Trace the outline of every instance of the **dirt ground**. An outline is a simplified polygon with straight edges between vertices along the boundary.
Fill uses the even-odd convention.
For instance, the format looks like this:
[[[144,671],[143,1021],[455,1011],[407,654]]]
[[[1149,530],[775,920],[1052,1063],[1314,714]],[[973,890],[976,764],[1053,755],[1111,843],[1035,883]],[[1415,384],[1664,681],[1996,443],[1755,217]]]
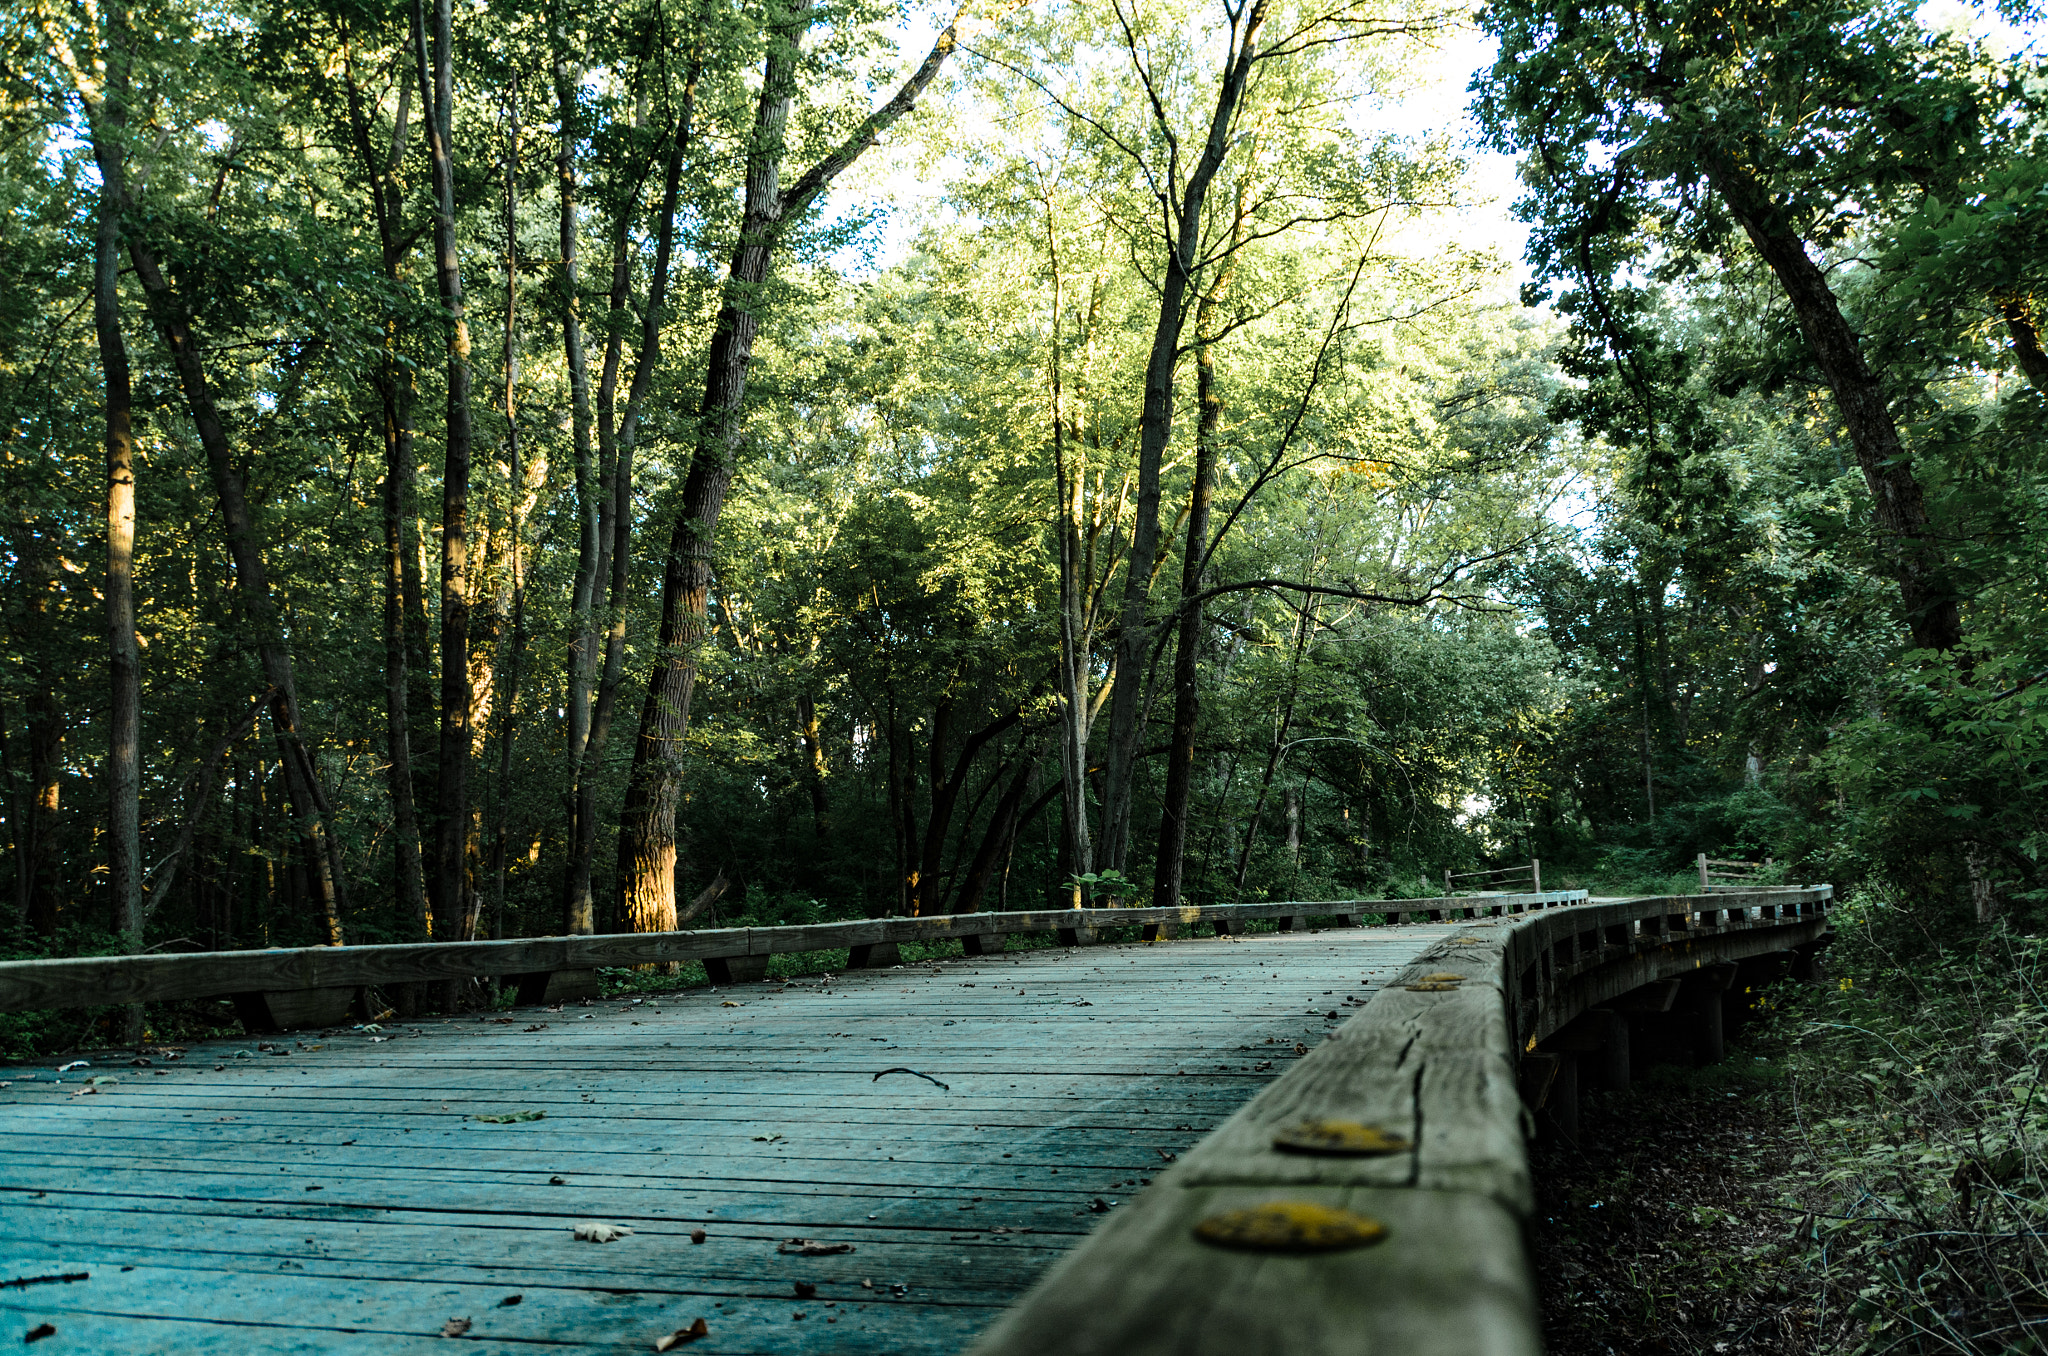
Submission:
[[[1777,1207],[1773,1179],[1788,1169],[1796,1132],[1782,1070],[1759,1050],[1731,1043],[1726,1062],[1704,1069],[1655,1065],[1624,1093],[1582,1093],[1579,1134],[1574,1144],[1548,1129],[1531,1150],[1539,1200],[1532,1233],[1548,1347],[1553,1356],[1631,1356],[1635,1353],[1736,1353],[1746,1356],[1784,1356],[1815,1351],[1814,1310],[1788,1244],[1798,1218]]]

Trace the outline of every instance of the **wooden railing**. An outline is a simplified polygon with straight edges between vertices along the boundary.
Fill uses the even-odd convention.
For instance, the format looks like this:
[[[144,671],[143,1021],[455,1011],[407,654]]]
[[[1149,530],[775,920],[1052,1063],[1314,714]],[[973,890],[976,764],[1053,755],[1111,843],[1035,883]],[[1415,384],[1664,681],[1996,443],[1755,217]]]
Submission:
[[[1738,860],[1711,859],[1703,852],[1695,858],[1702,894],[1765,888],[1760,879],[1775,863],[1768,858],[1761,862]]]
[[[1372,915],[1393,923],[1417,918],[1466,917],[1575,903],[1587,897],[1584,890],[1464,898],[1283,902],[1154,908],[1058,909],[854,920],[823,924],[477,941],[91,957],[0,963],[0,1011],[26,1010],[232,997],[245,1024],[257,1029],[328,1025],[344,1020],[368,988],[489,978],[513,982],[523,1003],[595,995],[598,969],[700,960],[716,984],[760,978],[771,955],[847,948],[853,969],[891,963],[900,944],[960,939],[969,955],[1000,949],[1006,934],[1055,933],[1067,944],[1085,944],[1102,927],[1140,927],[1146,940],[1204,927],[1227,934],[1255,920],[1274,920],[1282,930],[1304,928],[1317,916],[1348,926]]]
[[[1748,966],[1782,970],[1773,960],[1819,944],[1832,889],[1825,886],[1724,895],[1599,900],[1522,917],[1480,919],[1427,948],[1352,1019],[1173,1165],[1059,1262],[973,1348],[974,1356],[1360,1356],[1397,1351],[1415,1356],[1539,1356],[1539,1310],[1522,1228],[1534,1205],[1524,1138],[1530,1123],[1522,1076],[1545,1042],[1624,994],[1693,988],[1717,996]]]
[[[1447,867],[1444,873],[1444,893],[1448,896],[1460,890],[1470,890],[1474,892],[1497,892],[1511,886],[1520,887],[1525,881],[1530,892],[1542,892],[1540,860],[1532,857],[1526,864],[1503,868],[1453,874]]]

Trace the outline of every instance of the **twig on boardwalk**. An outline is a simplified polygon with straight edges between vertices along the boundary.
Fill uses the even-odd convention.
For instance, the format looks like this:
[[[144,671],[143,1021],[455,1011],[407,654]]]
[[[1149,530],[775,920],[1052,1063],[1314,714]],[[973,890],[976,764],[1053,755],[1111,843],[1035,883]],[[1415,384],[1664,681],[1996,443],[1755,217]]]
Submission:
[[[79,1272],[10,1279],[0,1283],[0,1289],[13,1288],[23,1288],[39,1284],[60,1283],[70,1283],[89,1280],[90,1272]]]
[[[906,1067],[895,1067],[878,1072],[871,1081],[878,1081],[880,1077],[893,1073],[901,1073],[910,1074],[930,1082],[944,1090],[950,1090],[949,1085],[931,1076]]]

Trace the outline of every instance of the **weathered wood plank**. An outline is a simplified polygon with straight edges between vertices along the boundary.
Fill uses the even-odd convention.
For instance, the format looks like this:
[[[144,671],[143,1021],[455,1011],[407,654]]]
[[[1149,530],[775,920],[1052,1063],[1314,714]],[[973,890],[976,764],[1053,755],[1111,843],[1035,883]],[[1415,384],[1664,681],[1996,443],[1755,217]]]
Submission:
[[[1232,1111],[1327,1034],[1323,1010],[1394,975],[1440,928],[1284,935],[994,955],[788,985],[764,983],[514,1014],[511,1022],[441,1019],[273,1044],[290,1055],[255,1054],[252,1041],[197,1046],[167,1070],[96,1067],[53,1081],[48,1067],[0,1092],[0,1263],[34,1275],[74,1257],[97,1277],[132,1264],[151,1281],[103,1298],[31,1294],[65,1333],[126,1350],[401,1350],[505,1288],[526,1291],[534,1322],[493,1309],[474,1331],[508,1352],[535,1344],[645,1351],[659,1328],[634,1324],[681,1302],[709,1306],[718,1351],[955,1353],[1052,1260]],[[794,1321],[793,1280],[806,1279],[841,1308],[867,1300],[860,1322]],[[566,1226],[580,1217],[630,1224],[640,1232],[614,1245],[574,1243]],[[851,1240],[852,1256],[789,1258],[775,1249],[788,1236]],[[223,1338],[208,1326],[223,1294],[255,1325]],[[545,1111],[540,1121],[492,1126],[465,1118],[521,1109]],[[122,1081],[79,1098],[84,1073],[115,1073]],[[894,1065],[932,1074],[948,1089],[905,1075],[873,1078]]]
[[[1494,1356],[1539,1356],[1537,1303],[1517,1216],[1483,1196],[1409,1189],[1359,1188],[1166,1187],[1163,1182],[1052,1268],[1025,1302],[1007,1312],[972,1349],[976,1356],[1042,1356],[1053,1352],[1111,1356],[1311,1356],[1331,1352],[1400,1356],[1434,1352]],[[1281,1197],[1360,1212],[1387,1225],[1386,1241],[1374,1246],[1321,1254],[1294,1255],[1227,1250],[1196,1241],[1191,1231],[1198,1220],[1225,1210],[1256,1205]]]

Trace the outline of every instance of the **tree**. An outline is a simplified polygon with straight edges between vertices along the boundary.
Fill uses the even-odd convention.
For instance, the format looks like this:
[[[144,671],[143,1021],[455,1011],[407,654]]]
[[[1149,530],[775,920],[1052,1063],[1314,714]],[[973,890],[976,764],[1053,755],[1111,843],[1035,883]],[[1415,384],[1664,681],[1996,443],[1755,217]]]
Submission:
[[[621,828],[620,871],[625,913],[634,931],[669,930],[675,921],[675,814],[683,772],[681,760],[697,666],[696,650],[707,633],[707,600],[718,521],[737,466],[748,377],[766,280],[777,248],[830,184],[912,107],[954,49],[967,13],[965,5],[940,33],[926,57],[895,93],[783,190],[781,178],[803,35],[819,17],[807,0],[772,9],[764,29],[767,43],[758,105],[747,147],[743,213],[712,330],[697,437],[677,509],[663,574],[659,653],[644,704]]]

